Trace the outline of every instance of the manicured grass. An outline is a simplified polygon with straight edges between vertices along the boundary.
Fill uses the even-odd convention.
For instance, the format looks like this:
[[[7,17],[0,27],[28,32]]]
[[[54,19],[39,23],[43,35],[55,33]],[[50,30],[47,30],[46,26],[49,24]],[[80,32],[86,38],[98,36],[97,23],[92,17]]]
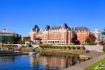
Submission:
[[[97,63],[93,64],[85,69],[86,70],[105,70],[105,68],[101,68],[97,69],[95,68],[101,63],[105,63],[105,58],[101,60],[96,62]]]

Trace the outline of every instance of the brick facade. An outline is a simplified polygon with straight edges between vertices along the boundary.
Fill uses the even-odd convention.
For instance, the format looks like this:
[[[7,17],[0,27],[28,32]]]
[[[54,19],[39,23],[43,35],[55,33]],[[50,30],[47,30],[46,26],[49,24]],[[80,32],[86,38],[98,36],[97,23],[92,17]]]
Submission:
[[[69,44],[73,43],[78,44],[84,44],[86,39],[87,39],[87,37],[91,36],[89,35],[95,36],[93,35],[92,35],[88,28],[84,27],[78,27],[72,28],[68,26],[68,25],[64,23],[63,25],[55,27],[51,27],[47,25],[43,31],[39,31],[38,33],[39,28],[37,26],[33,28],[33,29],[30,35],[31,40],[34,40],[36,38],[40,38],[43,44]]]

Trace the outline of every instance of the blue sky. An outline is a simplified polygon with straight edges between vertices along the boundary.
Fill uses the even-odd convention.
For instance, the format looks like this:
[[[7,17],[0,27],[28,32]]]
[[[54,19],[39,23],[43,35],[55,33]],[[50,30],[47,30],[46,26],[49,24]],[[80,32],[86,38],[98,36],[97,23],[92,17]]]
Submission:
[[[27,36],[30,31],[34,26],[36,23],[40,28],[44,28],[46,25],[57,26],[55,25],[60,25],[64,23],[66,23],[70,26],[74,27],[85,26],[89,28],[91,30],[95,30],[93,29],[98,28],[102,31],[104,29],[105,25],[105,1],[103,0],[0,0],[0,30],[4,28],[6,28],[10,31],[18,33],[24,35],[22,36]]]

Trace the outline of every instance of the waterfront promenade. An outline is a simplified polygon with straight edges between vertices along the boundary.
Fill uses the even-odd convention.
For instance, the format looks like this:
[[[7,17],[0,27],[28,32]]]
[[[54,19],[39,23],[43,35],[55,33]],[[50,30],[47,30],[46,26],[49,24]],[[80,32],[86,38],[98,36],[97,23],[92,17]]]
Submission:
[[[64,70],[85,70],[85,68],[91,65],[104,58],[105,58],[105,54],[103,54],[103,55],[95,57],[93,59],[82,62],[70,67],[69,67],[66,69]]]

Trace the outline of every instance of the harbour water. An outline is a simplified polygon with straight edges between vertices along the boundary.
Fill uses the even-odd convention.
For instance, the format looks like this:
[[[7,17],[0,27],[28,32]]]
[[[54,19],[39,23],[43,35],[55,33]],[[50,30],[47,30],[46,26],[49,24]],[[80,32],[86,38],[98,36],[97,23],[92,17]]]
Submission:
[[[72,65],[74,65],[78,62],[78,58],[74,56],[70,56],[72,55],[65,57],[67,56],[60,55],[56,55],[42,54],[37,54],[32,56],[26,55],[12,56],[4,56],[0,57],[0,70],[62,70]]]

